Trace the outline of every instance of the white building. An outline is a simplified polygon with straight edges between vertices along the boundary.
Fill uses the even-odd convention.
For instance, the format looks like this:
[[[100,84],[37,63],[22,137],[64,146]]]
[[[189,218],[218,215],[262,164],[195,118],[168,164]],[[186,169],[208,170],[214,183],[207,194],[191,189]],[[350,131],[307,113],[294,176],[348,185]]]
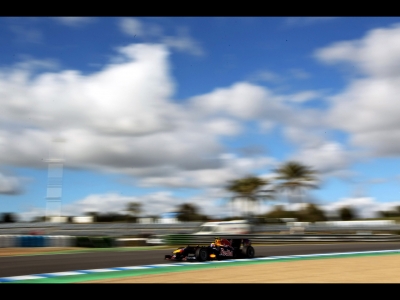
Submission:
[[[92,216],[80,216],[78,217],[73,217],[72,220],[73,223],[93,223],[94,217]]]
[[[177,220],[178,213],[176,212],[168,212],[163,214],[162,214],[159,220],[159,223],[168,224],[175,223],[179,223],[178,218]]]
[[[157,223],[159,219],[158,218],[150,217],[139,217],[138,219],[137,217],[137,222],[143,224],[150,224]]]

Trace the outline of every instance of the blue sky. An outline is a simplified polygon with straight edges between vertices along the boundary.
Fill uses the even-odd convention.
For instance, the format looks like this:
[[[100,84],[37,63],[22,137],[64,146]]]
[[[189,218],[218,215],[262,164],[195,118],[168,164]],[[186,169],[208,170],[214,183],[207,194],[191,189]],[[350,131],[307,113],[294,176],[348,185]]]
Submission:
[[[352,205],[362,217],[372,217],[378,210],[387,210],[400,204],[399,190],[400,108],[400,17],[84,17],[1,17],[0,22],[1,50],[0,63],[0,212],[16,212],[24,221],[45,213],[48,169],[45,160],[57,145],[61,145],[64,161],[62,179],[62,211],[64,215],[81,215],[88,211],[121,212],[129,201],[143,203],[144,214],[155,215],[174,210],[181,203],[194,202],[203,213],[217,217],[229,215],[232,211],[223,200],[230,195],[223,189],[228,181],[250,174],[271,178],[273,169],[288,160],[297,160],[319,171],[321,182],[320,189],[307,193],[307,198],[331,213],[345,205]],[[261,211],[267,212],[276,204],[287,204],[283,198],[261,206]],[[65,139],[62,144],[52,142],[57,136]],[[232,208],[239,214],[241,206]]]

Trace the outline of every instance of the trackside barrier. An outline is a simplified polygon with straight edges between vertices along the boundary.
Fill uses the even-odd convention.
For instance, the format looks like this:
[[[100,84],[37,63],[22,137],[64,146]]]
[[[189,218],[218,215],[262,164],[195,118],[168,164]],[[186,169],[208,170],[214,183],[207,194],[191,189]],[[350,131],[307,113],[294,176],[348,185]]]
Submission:
[[[17,247],[17,237],[13,235],[3,235],[1,236],[0,237],[0,248],[6,248]]]
[[[351,234],[347,235],[343,234],[319,235],[279,235],[281,234],[273,235],[254,235],[250,234],[248,235],[219,235],[222,237],[229,239],[250,239],[253,244],[285,243],[302,242],[400,242],[400,235],[363,235]],[[170,245],[182,245],[182,246],[190,244],[208,244],[212,242],[215,236],[205,235],[166,235],[164,238],[165,244]]]
[[[129,247],[142,246],[146,246],[147,244],[147,239],[145,238],[120,238],[122,239],[117,239],[116,238],[114,247]]]
[[[76,243],[75,242],[76,237],[72,236],[43,236],[21,235],[0,235],[0,248],[23,247],[74,247]]]
[[[70,236],[46,236],[46,246],[49,247],[74,247],[75,245],[75,241],[76,237]]]
[[[47,236],[47,246],[50,247],[61,247],[62,241],[60,236]]]
[[[147,239],[140,238],[136,239],[117,239],[109,237],[53,236],[0,235],[0,248],[21,247],[77,247],[100,248],[136,246],[141,246],[146,244]],[[332,242],[400,242],[400,235],[372,234],[365,235],[361,234],[328,234],[324,235],[296,234],[281,234],[263,235],[250,234],[246,235],[219,235],[228,239],[236,238],[238,239],[247,238],[251,240],[253,244],[272,244],[276,243],[283,244],[287,243]],[[172,234],[168,235],[160,236],[164,241],[166,245],[179,245],[183,246],[191,244],[199,244],[203,245],[211,243],[215,237],[211,235],[204,235]]]
[[[192,235],[180,234],[182,235],[177,234],[173,234],[171,235],[167,235],[165,236],[165,240],[166,244],[171,245],[176,245],[180,244],[185,245],[192,243],[196,240],[196,235]],[[208,242],[210,242],[210,238],[208,235]]]
[[[0,224],[0,235],[28,235],[33,231],[45,232],[48,235],[93,236],[108,236],[117,238],[125,236],[128,237],[137,236],[141,234],[161,235],[174,234],[192,234],[198,230],[202,222],[189,222],[169,224],[156,223],[152,224],[128,223],[104,223],[82,224],[54,223],[21,223],[8,223]],[[358,231],[369,231],[379,233],[389,233],[400,232],[400,224],[395,222],[384,220],[378,221],[343,221],[317,222],[313,223],[305,222],[290,222],[279,224],[255,224],[253,227],[253,234],[271,234],[290,231],[292,227],[297,228],[302,226],[304,233],[341,233],[346,234]]]
[[[42,236],[19,236],[18,239],[17,245],[20,247],[44,247],[45,245],[45,238]]]
[[[5,241],[5,247],[17,247],[18,245],[18,236],[16,235],[7,235]]]
[[[76,247],[96,248],[109,248],[114,246],[115,242],[113,238],[107,237],[76,237]]]

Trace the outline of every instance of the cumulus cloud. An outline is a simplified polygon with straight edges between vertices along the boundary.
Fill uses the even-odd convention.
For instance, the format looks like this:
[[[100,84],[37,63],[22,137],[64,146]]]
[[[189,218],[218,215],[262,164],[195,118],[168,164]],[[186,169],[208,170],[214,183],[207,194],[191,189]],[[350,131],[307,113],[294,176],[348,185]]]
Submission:
[[[46,214],[46,210],[42,208],[36,207],[32,207],[20,213],[18,213],[18,219],[23,222],[29,222],[34,220],[35,218],[45,216]]]
[[[331,21],[335,19],[337,19],[337,17],[287,17],[289,18],[285,18],[284,24],[287,26],[303,26],[310,25],[323,22]]]
[[[121,31],[126,34],[133,37],[148,38],[152,39],[157,42],[162,43],[170,48],[178,51],[185,52],[195,55],[200,56],[204,54],[204,50],[201,45],[199,41],[190,36],[188,28],[182,27],[177,28],[177,35],[164,35],[162,27],[154,23],[142,21],[136,18],[120,18],[118,25]]]
[[[380,202],[373,198],[369,197],[350,197],[348,198],[342,198],[331,202],[327,204],[316,204],[319,208],[323,210],[327,216],[337,216],[340,209],[344,207],[349,207],[355,212],[356,218],[364,219],[367,218],[379,218],[380,216],[379,211],[387,211],[394,210],[395,207],[400,205],[400,202]],[[276,203],[276,205],[283,206],[285,210],[291,210],[296,211],[301,209],[308,205],[307,203]],[[269,212],[274,209],[274,205],[264,205],[263,208],[265,212]]]
[[[223,114],[244,120],[267,118],[278,118],[283,122],[291,113],[290,109],[283,105],[279,96],[275,95],[269,90],[265,88],[245,82],[239,82],[227,88],[219,88],[209,93],[202,95],[193,97],[189,100],[191,105],[198,113],[207,115],[212,114]]]
[[[282,128],[283,136],[297,148],[297,152],[291,156],[295,159],[306,162],[313,166],[317,166],[325,174],[342,176],[355,160],[356,156],[348,149],[339,143],[331,142],[332,138],[330,130],[331,125],[324,111],[313,109],[303,109],[294,107],[293,102],[306,101],[323,95],[322,91],[305,91],[290,95],[281,95],[274,93],[267,88],[262,87],[246,82],[240,82],[226,88],[219,88],[209,93],[193,97],[189,101],[190,107],[197,111],[199,115],[211,115],[228,117],[244,121],[250,120],[258,122],[258,128],[261,133],[268,133],[277,125]]]
[[[171,100],[174,89],[174,83],[169,75],[168,50],[161,45],[134,44],[119,48],[119,62],[114,61],[99,71],[86,76],[74,70],[63,70],[32,75],[30,68],[19,68],[0,70],[0,94],[2,98],[0,120],[0,144],[4,154],[0,159],[1,164],[27,167],[46,168],[46,159],[56,135],[66,140],[62,145],[66,160],[65,167],[116,172],[140,178],[140,184],[149,186],[162,185],[170,187],[201,187],[218,185],[226,180],[267,164],[269,159],[253,158],[249,160],[242,158],[228,164],[220,155],[225,150],[219,137],[237,135],[243,131],[240,117],[250,118],[274,96],[260,87],[246,84],[240,84],[224,90],[219,108],[220,112],[229,111],[224,117],[211,108],[214,95],[199,97],[206,102],[202,114],[195,103],[190,100],[185,104],[178,104]],[[243,115],[244,98],[249,99],[250,110]],[[285,111],[285,107],[277,103],[275,109]],[[235,99],[234,107],[228,104],[229,99]],[[266,112],[272,116],[277,112]]]
[[[152,130],[159,126],[151,118],[144,120],[145,116],[140,117],[138,113],[155,106],[166,97],[170,96],[173,86],[167,75],[168,71],[168,66],[165,62],[166,51],[161,47],[149,47],[143,45],[121,48],[122,55],[131,63],[112,65],[105,69],[89,76],[84,76],[76,71],[69,70],[58,73],[44,73],[29,81],[27,72],[17,70],[12,73],[1,72],[1,83],[0,90],[3,99],[8,99],[9,103],[3,104],[10,119],[30,118],[35,125],[61,128],[66,127],[74,127],[73,122],[66,124],[62,121],[68,113],[79,115],[87,120],[87,125],[93,125],[100,131],[114,133],[119,130],[123,133],[129,125],[138,132]],[[117,115],[121,118],[115,122],[103,119],[108,115],[113,118]],[[139,119],[132,121],[127,121],[127,117],[131,118],[136,115]],[[150,98],[152,103],[146,104],[143,98]],[[113,105],[111,99],[117,99],[119,105]],[[155,85],[149,88],[154,82],[158,82],[160,86]],[[159,72],[149,69],[157,68]],[[136,57],[141,62],[136,62]],[[32,108],[31,103],[36,103]],[[21,108],[26,105],[26,109]],[[80,127],[84,124],[80,123]]]
[[[281,76],[274,72],[266,70],[262,70],[264,71],[259,71],[249,76],[249,80],[252,81],[264,81],[274,83],[280,83],[284,80]]]
[[[344,175],[339,172],[345,170],[349,168],[351,164],[357,161],[357,154],[346,150],[342,145],[336,142],[324,142],[319,145],[315,147],[304,147],[297,153],[291,158],[314,168],[321,175],[327,176],[338,175]]]
[[[124,33],[129,35],[132,36],[139,36],[143,35],[144,30],[143,29],[142,23],[138,20],[134,18],[124,18],[120,20],[119,24],[120,28]]]
[[[54,17],[52,18],[64,25],[71,27],[79,27],[86,24],[93,22],[95,19],[92,17]]]
[[[315,55],[318,59],[330,64],[343,62],[354,64],[360,71],[369,76],[387,78],[399,75],[400,59],[400,24],[396,24],[389,28],[380,28],[369,31],[362,39],[350,41],[343,41],[335,43],[328,47],[316,50]]]
[[[374,218],[379,217],[378,211],[385,211],[392,210],[393,207],[400,205],[400,202],[389,202],[385,203],[379,202],[376,199],[368,197],[360,197],[356,198],[344,198],[334,202],[321,206],[321,208],[331,213],[337,212],[341,208],[346,206],[350,206],[355,210],[357,217],[362,218]]]
[[[127,214],[126,208],[128,203],[133,202],[141,203],[142,212],[141,216],[155,215],[159,216],[164,213],[169,212],[176,211],[179,205],[186,203],[191,203],[198,207],[200,213],[212,216],[225,216],[230,212],[223,206],[216,206],[215,199],[225,195],[218,189],[212,189],[210,188],[197,195],[185,198],[184,199],[177,197],[169,191],[161,191],[139,196],[126,196],[119,193],[113,192],[102,194],[92,194],[68,204],[63,205],[61,209],[61,214],[65,216],[81,216],[91,212],[96,212],[100,214],[112,213],[121,214]],[[45,210],[37,207],[33,207],[18,215],[24,221],[30,221],[36,217],[45,215]],[[216,207],[218,207],[218,212],[216,212]]]
[[[342,149],[324,145],[326,141],[322,132],[309,130],[315,126],[324,127],[324,117],[314,110],[294,108],[287,101],[287,96],[278,95],[267,88],[245,82],[241,82],[193,97],[184,102],[173,102],[175,83],[171,77],[168,59],[169,51],[167,46],[159,44],[132,44],[116,49],[117,53],[110,62],[97,72],[90,74],[83,74],[75,70],[52,70],[34,74],[27,60],[25,66],[0,70],[0,95],[3,100],[0,104],[0,146],[4,153],[0,158],[0,163],[15,166],[46,168],[45,160],[53,137],[57,135],[65,139],[64,148],[67,168],[81,168],[115,172],[137,178],[136,184],[147,187],[192,188],[211,188],[220,189],[228,181],[276,164],[276,160],[265,156],[237,157],[232,154],[222,155],[228,151],[221,142],[220,137],[237,135],[244,132],[244,121],[254,121],[267,130],[278,124],[288,127],[286,135],[301,147],[305,156],[314,156],[321,162],[339,154],[333,165],[321,167],[326,169],[344,166],[347,158]],[[96,200],[113,203],[115,198],[116,207],[123,206],[126,201],[139,198],[110,194],[87,197],[81,207],[90,207]],[[174,197],[165,195],[153,199],[166,199],[163,205],[169,206]],[[326,152],[324,156],[310,151],[311,146]],[[31,62],[33,66],[42,65],[37,62]],[[210,207],[216,199],[209,199]],[[303,95],[303,100],[311,95]]]
[[[176,36],[164,36],[161,40],[162,42],[171,48],[179,51],[191,53],[191,54],[199,56],[204,55],[204,51],[201,46],[200,43],[189,35],[189,30],[186,28],[178,28],[178,31]]]
[[[239,134],[243,130],[239,122],[236,122],[232,120],[228,119],[221,118],[219,119],[217,118],[210,121],[211,122],[206,122],[205,127],[217,134],[230,136]]]
[[[56,73],[42,73],[32,77],[28,70],[15,69],[12,73],[9,69],[0,71],[0,94],[2,99],[0,121],[2,127],[0,138],[4,153],[0,162],[27,166],[40,165],[42,159],[47,152],[52,136],[57,133],[66,139],[65,151],[69,158],[70,166],[89,165],[124,166],[131,167],[145,164],[154,165],[164,158],[164,162],[182,160],[193,161],[205,153],[219,149],[219,145],[215,137],[209,135],[215,128],[227,132],[227,125],[216,121],[208,133],[194,122],[186,112],[171,101],[174,85],[169,75],[169,67],[167,61],[168,50],[160,45],[139,45],[126,46],[119,49],[123,62],[110,64],[100,71],[89,75],[83,75],[73,70],[67,70]],[[137,161],[132,164],[126,164],[127,161]],[[143,160],[143,156],[149,157]]]
[[[291,101],[295,103],[303,103],[314,99],[319,98],[324,95],[322,93],[318,91],[308,90],[309,91],[304,91],[300,92],[287,96],[288,97],[288,101]]]
[[[52,59],[35,59],[28,55],[20,55],[21,61],[17,62],[10,70],[15,69],[23,71],[27,71],[48,70],[55,70],[59,68],[59,64],[56,60]]]
[[[274,158],[260,156],[251,158],[239,157],[233,154],[226,153],[221,155],[220,158],[222,161],[218,168],[206,168],[195,170],[178,170],[162,176],[155,176],[146,178],[140,181],[138,185],[149,187],[166,186],[172,188],[201,188],[205,187],[212,188],[221,188],[225,186],[228,181],[245,176],[263,168],[272,166],[275,162]]]
[[[42,32],[36,29],[32,28],[28,28],[24,26],[20,25],[10,25],[10,30],[15,34],[17,42],[21,42],[26,43],[24,42],[33,43],[38,43],[42,42],[43,38],[43,36]]]
[[[18,178],[13,176],[8,176],[4,174],[0,173],[0,194],[7,195],[16,195],[22,193],[22,186],[21,179]]]
[[[311,77],[311,75],[307,72],[301,69],[290,69],[290,74],[294,77],[298,79],[307,79]]]
[[[309,109],[302,109],[300,113],[288,103],[288,99],[295,98],[304,101],[319,96],[319,92],[308,91],[289,96],[276,94],[267,88],[256,85],[246,82],[238,82],[227,88],[218,88],[209,93],[193,97],[189,100],[190,106],[198,112],[198,114],[209,115],[229,116],[241,120],[256,120],[260,123],[261,128],[269,129],[274,121],[286,126],[301,126],[302,128],[319,126],[320,127],[328,125],[324,120],[320,111]]]
[[[372,30],[359,40],[337,42],[330,46],[318,50],[314,53],[318,59],[327,63],[342,63],[348,66],[354,66],[363,77],[354,77],[344,91],[330,98],[332,107],[327,117],[331,127],[346,131],[351,134],[350,140],[353,146],[368,149],[376,156],[396,156],[400,154],[400,148],[398,144],[393,142],[400,134],[400,122],[397,116],[400,112],[397,104],[400,91],[400,25],[396,24],[388,28],[381,28]]]

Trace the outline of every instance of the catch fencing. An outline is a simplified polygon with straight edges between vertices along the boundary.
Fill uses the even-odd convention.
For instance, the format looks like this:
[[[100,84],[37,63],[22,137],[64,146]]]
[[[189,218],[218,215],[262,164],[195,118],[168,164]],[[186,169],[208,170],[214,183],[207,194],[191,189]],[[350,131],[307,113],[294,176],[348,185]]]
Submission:
[[[75,241],[76,237],[70,236],[37,236],[31,235],[33,236],[25,235],[0,235],[0,248],[26,247],[75,247],[76,243]]]
[[[124,238],[77,236],[40,236],[18,235],[0,235],[0,248],[27,247],[75,247],[98,248],[123,247],[136,246],[155,245],[147,242],[148,238]],[[327,242],[400,242],[400,235],[382,234],[372,234],[368,235],[358,234],[335,234],[317,235],[295,234],[275,234],[271,235],[249,234],[247,235],[222,235],[220,236],[229,239],[250,239],[254,245],[271,244],[304,243]],[[181,246],[190,245],[206,245],[212,243],[215,237],[208,235],[180,234],[169,234],[159,236],[163,242],[157,245]]]
[[[400,242],[400,235],[381,234],[383,235],[375,234],[368,235],[358,234],[337,234],[315,235],[293,234],[283,235],[279,234],[269,235],[226,235],[228,234],[219,236],[228,239],[250,239],[253,244],[274,244],[297,243],[322,242]],[[214,236],[204,235],[167,235],[163,238],[165,245],[185,245],[210,244],[213,240]]]

